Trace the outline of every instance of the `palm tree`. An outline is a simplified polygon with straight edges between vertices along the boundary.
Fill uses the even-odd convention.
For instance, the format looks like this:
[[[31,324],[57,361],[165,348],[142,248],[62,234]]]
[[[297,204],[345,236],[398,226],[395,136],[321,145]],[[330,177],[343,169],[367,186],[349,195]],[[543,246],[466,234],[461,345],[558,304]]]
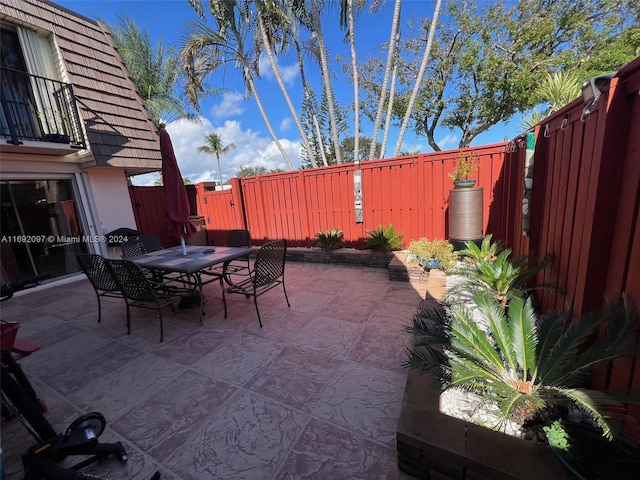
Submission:
[[[581,89],[581,85],[575,73],[561,71],[548,74],[544,81],[536,88],[535,93],[538,102],[549,105],[545,111],[535,110],[523,116],[521,126],[522,130],[529,130],[545,118],[569,103],[579,96]]]
[[[387,142],[392,120],[393,105],[395,96],[395,89],[397,77],[397,73],[398,67],[397,61],[394,61],[393,66],[391,77],[391,83],[387,108],[383,138],[381,145],[379,157],[384,158],[386,154],[386,148]],[[400,36],[398,32],[397,39],[398,44]],[[398,47],[396,44],[396,50]]]
[[[360,111],[359,100],[359,78],[357,66],[355,31],[355,8],[361,9],[364,5],[366,0],[341,0],[340,5],[340,24],[343,29],[347,29],[349,39],[352,73],[353,77],[354,91],[354,163],[358,164],[360,161],[359,142],[360,120],[359,109]]]
[[[229,64],[241,66],[246,89],[245,97],[253,97],[268,130],[276,146],[282,155],[290,170],[294,170],[293,164],[277,137],[264,109],[253,78],[257,73],[258,58],[255,50],[248,49],[244,39],[251,38],[252,27],[251,18],[248,11],[239,8],[239,14],[236,18],[237,1],[232,1],[210,2],[210,10],[218,28],[217,32],[202,22],[192,22],[181,52],[182,63],[186,74],[186,93],[192,104],[199,109],[199,100],[208,91],[204,80],[220,68]],[[188,0],[197,14],[204,18],[204,13],[200,0]]]
[[[153,48],[148,30],[141,30],[132,20],[125,16],[120,18],[120,25],[109,27],[116,47],[134,83],[153,122],[158,127],[163,123],[167,123],[179,119],[195,120],[197,116],[189,110],[188,106],[176,92],[181,76],[181,66],[179,60],[179,56],[174,47],[166,47],[160,39]]]
[[[335,103],[333,91],[331,83],[331,76],[329,71],[328,56],[320,19],[320,15],[323,9],[323,0],[311,0],[311,7],[310,11],[311,15],[312,35],[317,43],[320,56],[320,62],[324,92],[327,100],[327,104],[332,141],[334,146],[336,162],[338,164],[342,163],[335,108]]]
[[[435,30],[441,6],[441,0],[437,0],[432,21],[429,31],[427,42],[421,63],[414,86],[409,99],[405,114],[398,137],[394,152],[394,156],[397,156],[402,146],[402,142],[410,119],[424,73],[426,69],[431,49],[435,35]]]
[[[499,417],[497,428],[506,420],[517,421],[521,426],[544,408],[572,404],[591,416],[607,439],[613,439],[613,426],[605,414],[606,408],[622,402],[637,402],[637,397],[615,398],[607,392],[591,390],[582,386],[597,366],[614,359],[640,355],[640,346],[636,344],[637,310],[623,294],[610,302],[608,312],[601,314],[588,314],[573,322],[571,312],[550,312],[538,319],[530,299],[519,298],[512,300],[507,311],[488,295],[478,294],[471,305],[453,305],[447,310],[421,310],[414,316],[412,326],[406,328],[415,338],[405,366],[434,374],[439,378],[445,388],[455,387],[478,394],[488,405],[496,406]],[[594,341],[593,336],[599,332],[598,338]],[[477,312],[472,315],[470,306]]]
[[[217,163],[220,183],[221,188],[223,183],[220,159],[221,156],[237,148],[237,147],[233,142],[224,146],[220,135],[215,133],[211,133],[205,136],[206,143],[198,148],[198,152],[203,152],[211,155],[215,155],[217,159]]]
[[[387,58],[383,80],[381,87],[380,98],[378,102],[378,107],[374,122],[372,137],[372,141],[369,154],[369,159],[374,159],[376,156],[376,149],[378,134],[382,117],[382,113],[385,101],[386,92],[390,74],[392,67],[396,62],[396,51],[401,9],[401,0],[395,0],[394,11],[392,19],[392,27]],[[378,1],[373,5],[377,8]]]
[[[261,41],[277,82],[285,98],[285,100],[299,131],[301,139],[307,152],[311,152],[311,146],[294,107],[289,96],[283,81],[276,61],[272,44],[272,38],[274,34],[274,30],[280,28],[289,29],[288,25],[291,21],[282,9],[274,2],[269,2],[265,4],[264,0],[255,0],[259,28]],[[315,159],[311,154],[310,159],[313,167],[318,167]]]

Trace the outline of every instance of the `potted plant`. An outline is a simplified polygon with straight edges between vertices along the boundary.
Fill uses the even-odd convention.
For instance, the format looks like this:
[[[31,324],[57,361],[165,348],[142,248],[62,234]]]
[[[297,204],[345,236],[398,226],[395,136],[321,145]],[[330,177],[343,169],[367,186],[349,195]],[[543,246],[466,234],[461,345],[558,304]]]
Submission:
[[[441,239],[430,240],[423,237],[418,240],[412,241],[409,246],[409,263],[418,263],[426,269],[439,268],[446,271],[454,267],[459,256],[453,250],[453,246],[448,241]]]
[[[474,158],[472,154],[466,154],[461,152],[459,160],[455,163],[453,171],[448,175],[454,182],[456,188],[469,188],[476,184],[476,180],[472,178],[477,171],[478,165],[476,158]]]
[[[396,232],[394,228],[391,224],[386,228],[381,225],[375,230],[369,230],[365,232],[368,236],[365,240],[365,248],[375,251],[386,253],[396,250],[400,250],[402,247],[403,232]]]
[[[339,249],[344,247],[344,236],[342,231],[337,229],[330,229],[325,232],[321,231],[316,234],[316,246],[321,248],[325,250],[334,250]]]

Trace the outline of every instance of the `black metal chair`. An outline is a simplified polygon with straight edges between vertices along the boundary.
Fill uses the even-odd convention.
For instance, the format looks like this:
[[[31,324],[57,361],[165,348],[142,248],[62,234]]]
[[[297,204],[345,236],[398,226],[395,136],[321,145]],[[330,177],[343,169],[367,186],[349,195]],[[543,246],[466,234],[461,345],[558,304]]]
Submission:
[[[127,334],[131,334],[131,322],[130,307],[135,307],[158,310],[160,322],[160,342],[164,341],[163,326],[162,308],[170,305],[173,311],[173,303],[180,299],[178,293],[162,283],[157,283],[146,276],[144,271],[137,265],[129,260],[124,259],[122,260],[110,260],[108,264],[115,277],[124,296],[127,310]]]
[[[237,283],[225,286],[223,276],[220,280],[222,292],[222,298],[224,306],[224,317],[227,318],[227,308],[225,294],[242,294],[248,297],[253,297],[256,310],[260,326],[262,329],[262,324],[257,301],[258,297],[280,284],[282,285],[285,297],[288,307],[290,307],[285,285],[284,275],[286,255],[287,248],[285,239],[264,243],[257,253],[256,259],[248,277]]]
[[[122,258],[125,259],[141,255],[155,251],[161,250],[162,246],[158,237],[151,234],[146,234],[142,235],[128,236],[126,241],[122,243],[121,247],[122,251]],[[153,282],[162,283],[164,278],[164,272],[159,270],[147,269],[142,270],[146,272]]]
[[[162,246],[158,237],[150,234],[143,235],[129,236],[126,241],[121,244],[122,254],[122,258],[128,258],[141,255],[162,249]]]
[[[250,267],[250,255],[248,254],[245,256],[225,263],[221,266],[213,267],[206,272],[211,275],[225,276],[224,280],[229,284],[232,284],[230,275],[240,275],[245,277],[249,275]],[[230,247],[251,247],[251,236],[249,230],[243,229],[235,229],[228,232],[225,246]]]
[[[78,254],[77,259],[83,271],[88,278],[95,291],[98,301],[98,323],[101,323],[101,297],[112,297],[123,298],[123,294],[117,281],[112,271],[108,266],[108,260],[97,254]]]

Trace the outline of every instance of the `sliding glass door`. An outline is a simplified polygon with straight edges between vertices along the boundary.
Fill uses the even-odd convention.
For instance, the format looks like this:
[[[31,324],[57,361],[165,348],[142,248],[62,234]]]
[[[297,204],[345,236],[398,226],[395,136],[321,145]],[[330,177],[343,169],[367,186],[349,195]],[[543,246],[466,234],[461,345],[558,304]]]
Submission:
[[[88,251],[83,227],[85,223],[81,215],[73,179],[52,179],[50,180],[24,180],[4,181],[0,182],[1,210],[0,227],[2,268],[0,273],[2,283],[19,281],[50,272],[55,277],[77,272],[79,268],[75,255]]]

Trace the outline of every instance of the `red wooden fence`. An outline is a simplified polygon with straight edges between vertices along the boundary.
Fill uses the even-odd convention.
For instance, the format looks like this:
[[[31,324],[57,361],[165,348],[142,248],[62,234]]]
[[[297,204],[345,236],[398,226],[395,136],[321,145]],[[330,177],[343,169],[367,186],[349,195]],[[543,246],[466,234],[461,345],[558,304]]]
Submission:
[[[404,244],[421,237],[446,238],[448,193],[453,183],[447,176],[462,151],[450,151],[408,156],[395,159],[361,162],[360,167],[362,179],[363,223],[356,223],[355,219],[353,179],[357,166],[350,164],[239,179],[239,184],[244,207],[245,224],[258,243],[277,238],[286,238],[291,246],[311,246],[317,232],[335,228],[342,230],[349,246],[361,246],[367,231],[392,224],[396,230],[404,232]],[[499,177],[504,157],[504,144],[463,149],[479,159],[479,186],[484,186],[484,225],[488,224],[494,184]],[[205,198],[209,197],[221,192],[207,192]]]
[[[552,309],[565,310],[573,307],[576,316],[602,307],[606,295],[624,291],[636,305],[640,305],[640,58],[619,71],[589,117],[581,120],[584,104],[582,97],[541,122],[537,129],[530,238],[521,235],[521,215],[518,211],[523,192],[524,148],[507,154],[502,177],[497,183],[496,197],[502,198],[500,221],[493,232],[495,237],[506,239],[517,255],[554,253],[553,265],[539,275],[536,282],[560,286],[561,290],[544,290],[538,295],[542,310]],[[617,362],[598,373],[592,382],[598,387],[640,391],[640,363],[637,358]],[[628,409],[640,422],[640,407],[633,406]],[[629,430],[629,434],[637,436],[639,431]]]

